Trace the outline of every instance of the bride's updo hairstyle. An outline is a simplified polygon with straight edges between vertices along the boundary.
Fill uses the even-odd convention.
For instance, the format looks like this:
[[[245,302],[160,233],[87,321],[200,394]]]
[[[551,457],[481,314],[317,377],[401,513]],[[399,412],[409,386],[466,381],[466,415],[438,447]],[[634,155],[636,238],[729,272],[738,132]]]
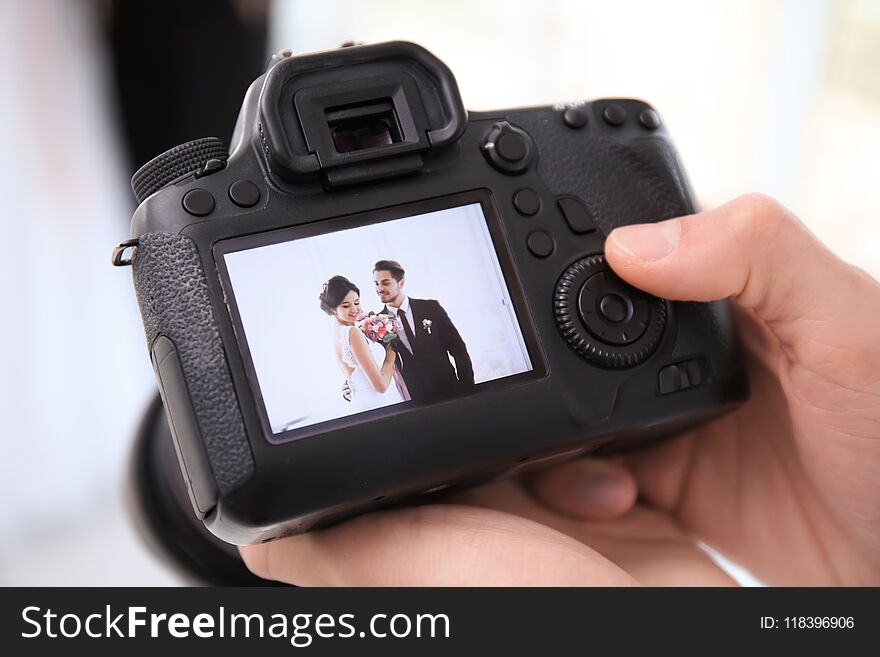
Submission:
[[[335,275],[328,280],[323,286],[323,290],[319,295],[320,308],[326,313],[331,316],[335,314],[335,310],[349,292],[353,291],[359,296],[360,292],[357,286],[345,277],[340,275]]]

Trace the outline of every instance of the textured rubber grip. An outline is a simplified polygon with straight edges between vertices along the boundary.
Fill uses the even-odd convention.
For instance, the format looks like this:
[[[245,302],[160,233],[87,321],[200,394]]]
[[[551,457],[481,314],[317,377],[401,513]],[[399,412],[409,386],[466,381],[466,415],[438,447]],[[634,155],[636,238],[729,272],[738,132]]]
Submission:
[[[176,351],[189,399],[179,400],[182,407],[191,406],[217,488],[222,495],[234,490],[251,476],[254,466],[250,447],[218,328],[214,318],[208,285],[194,242],[185,236],[163,233],[149,233],[141,237],[132,262],[135,288],[142,316],[149,350],[160,336],[165,336]],[[169,404],[169,412],[175,405]]]
[[[221,139],[214,137],[207,137],[184,143],[162,153],[145,164],[135,172],[131,180],[131,188],[139,204],[145,199],[166,185],[183,175],[200,171],[209,160],[214,159],[226,160],[228,156],[226,147]]]

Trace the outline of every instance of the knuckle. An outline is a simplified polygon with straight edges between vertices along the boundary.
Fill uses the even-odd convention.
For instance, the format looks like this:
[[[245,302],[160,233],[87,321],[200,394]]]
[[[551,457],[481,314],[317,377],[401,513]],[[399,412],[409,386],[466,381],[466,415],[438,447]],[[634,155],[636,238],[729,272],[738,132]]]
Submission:
[[[785,208],[774,198],[762,193],[750,193],[739,198],[735,201],[732,216],[734,227],[739,233],[752,236],[757,235],[765,236],[777,232],[788,219],[788,214]]]

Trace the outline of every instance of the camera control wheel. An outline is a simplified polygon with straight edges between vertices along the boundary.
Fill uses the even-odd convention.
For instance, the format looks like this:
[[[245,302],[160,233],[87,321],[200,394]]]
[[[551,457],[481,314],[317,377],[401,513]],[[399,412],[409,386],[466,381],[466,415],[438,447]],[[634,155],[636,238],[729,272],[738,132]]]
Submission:
[[[211,173],[223,168],[228,155],[226,147],[221,139],[214,137],[207,137],[184,143],[164,152],[151,160],[136,171],[131,180],[131,186],[138,203],[180,177],[188,174]]]
[[[666,324],[667,310],[666,302],[630,286],[614,274],[602,255],[593,255],[581,259],[570,266],[558,281],[554,295],[554,313],[561,332],[568,343],[579,355],[601,366],[613,368],[633,367],[646,360],[659,344]]]

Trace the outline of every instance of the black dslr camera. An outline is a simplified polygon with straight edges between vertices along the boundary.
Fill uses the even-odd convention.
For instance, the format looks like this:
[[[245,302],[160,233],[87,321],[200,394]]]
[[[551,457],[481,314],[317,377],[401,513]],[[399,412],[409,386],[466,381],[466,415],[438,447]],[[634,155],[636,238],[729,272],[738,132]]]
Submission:
[[[449,68],[425,50],[411,43],[391,42],[295,56],[280,52],[246,95],[229,149],[212,137],[173,147],[140,169],[131,182],[139,203],[130,236],[114,253],[114,264],[131,264],[149,349],[180,465],[195,513],[212,533],[230,543],[249,544],[317,528],[372,509],[461,484],[484,481],[554,460],[629,448],[688,428],[730,410],[747,395],[728,303],[679,303],[651,297],[616,278],[603,259],[604,238],[616,226],[695,213],[696,205],[673,145],[657,113],[641,100],[613,99],[467,114]]]

